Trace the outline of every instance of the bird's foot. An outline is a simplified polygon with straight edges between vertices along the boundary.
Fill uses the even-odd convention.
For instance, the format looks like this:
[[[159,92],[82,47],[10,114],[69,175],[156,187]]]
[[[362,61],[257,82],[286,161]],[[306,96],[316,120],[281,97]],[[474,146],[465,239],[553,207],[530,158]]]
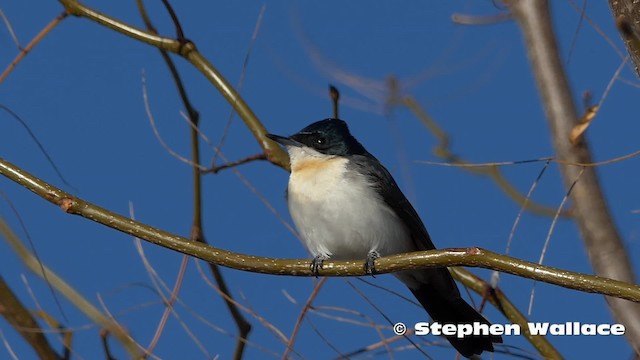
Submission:
[[[364,269],[366,273],[367,274],[373,276],[371,277],[375,277],[376,272],[375,265],[375,260],[380,257],[380,254],[376,251],[375,250],[368,253],[367,256],[366,260],[364,264]]]
[[[323,268],[323,264],[324,260],[328,259],[329,257],[325,255],[316,255],[312,260],[310,265],[310,269],[311,271],[315,276],[317,278],[319,274],[319,270]]]

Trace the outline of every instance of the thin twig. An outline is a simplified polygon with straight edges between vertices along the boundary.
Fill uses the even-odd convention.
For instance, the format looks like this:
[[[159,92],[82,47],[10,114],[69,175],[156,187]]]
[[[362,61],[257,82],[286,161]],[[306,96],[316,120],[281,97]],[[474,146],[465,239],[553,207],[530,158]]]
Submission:
[[[323,278],[315,285],[313,290],[301,310],[294,326],[294,328],[287,344],[286,349],[281,358],[286,360],[290,352],[293,348],[293,344],[294,344],[301,325],[305,317],[313,302],[319,293],[320,290],[326,282],[327,278]]]
[[[329,93],[332,104],[333,114],[333,118],[339,118],[339,108],[340,92],[335,86],[331,85],[329,87]]]
[[[24,119],[23,119],[16,113],[12,110],[6,106],[0,104],[0,108],[9,114],[23,126],[27,132],[30,138],[32,139],[47,161],[51,166],[56,174],[65,185],[74,190],[76,190],[65,178],[49,154],[49,152],[45,149],[43,145]]]
[[[385,337],[381,330],[391,330],[393,326],[376,324],[372,317],[352,309],[348,309],[332,306],[315,306],[312,310],[315,315],[336,321],[342,323],[365,327],[373,329],[377,333],[381,340],[378,346],[371,347],[367,346],[350,352],[346,354],[339,350],[328,338],[324,336],[314,323],[311,318],[307,318],[307,321],[312,330],[320,337],[322,341],[339,355],[337,359],[350,359],[369,351],[382,347],[387,348],[387,353],[392,359],[392,351],[385,341]],[[366,320],[366,322],[356,320],[342,316],[335,316],[328,313],[328,311],[345,313],[357,316]],[[405,335],[410,336],[413,332],[410,328]],[[396,340],[404,339],[404,336],[398,336]]]
[[[595,162],[577,162],[548,157],[544,157],[535,159],[511,161],[480,163],[467,163],[461,164],[445,162],[425,161],[416,161],[416,163],[431,165],[434,165],[450,167],[486,167],[497,166],[516,165],[549,161],[568,166],[589,167],[597,167],[611,164],[623,161],[640,155],[640,150],[638,150],[627,154],[603,161]]]
[[[229,297],[228,300],[234,302],[235,306],[246,313],[249,314],[268,329],[275,337],[281,344],[286,345],[288,340],[285,334],[273,324],[249,307],[244,305],[236,300]],[[210,280],[205,274],[202,268],[198,262],[196,262],[196,267],[201,277],[207,285],[223,297],[227,296],[219,289],[217,285],[210,281]],[[279,356],[279,353],[274,355]]]
[[[468,288],[478,293],[481,293],[490,287],[491,291],[490,296],[485,298],[513,324],[518,324],[523,331],[523,335],[539,353],[545,359],[562,359],[561,355],[545,337],[539,335],[533,336],[529,330],[528,325],[529,320],[525,316],[509,299],[502,291],[499,287],[492,287],[483,280],[466,269],[458,267],[450,268],[452,274],[455,279],[463,283]],[[502,345],[503,348],[508,345]]]
[[[459,166],[476,175],[491,177],[493,180],[504,193],[521,206],[526,201],[528,210],[534,213],[551,216],[555,213],[554,208],[548,207],[529,200],[516,188],[507,180],[497,167],[491,166],[476,168],[476,166],[471,166],[467,167],[468,161],[453,152],[450,146],[451,143],[448,135],[440,126],[422,107],[412,96],[407,96],[402,99],[402,104],[414,113],[414,114],[436,138],[438,142],[433,151],[436,156],[452,164],[452,166]],[[567,211],[562,214],[563,217],[570,217],[570,211]]]
[[[165,308],[155,331],[154,335],[145,349],[145,356],[151,355],[156,347],[163,332],[169,315],[174,312],[174,305],[176,301],[183,282],[189,257],[183,255],[181,262],[173,289],[171,289],[170,298],[168,299],[164,296],[164,292],[160,288],[156,286],[157,293],[162,297]],[[135,244],[146,268],[148,273],[151,275],[152,266],[147,260],[143,252],[140,239],[134,237]],[[135,219],[135,214],[133,205],[130,201],[129,206],[129,215],[131,219]],[[154,281],[155,284],[155,277],[151,276]]]
[[[69,14],[89,19],[101,25],[137,40],[167,51],[180,55],[188,61],[210,81],[237,112],[271,162],[285,169],[289,169],[289,160],[287,154],[273,141],[265,137],[266,129],[244,100],[222,75],[197,49],[196,45],[188,40],[181,42],[177,40],[160,36],[154,33],[137,28],[95,10],[76,0],[59,0]]]
[[[0,216],[0,232],[26,266],[38,276],[43,277],[45,272],[49,283],[60,293],[64,296],[89,318],[96,323],[105,328],[109,329],[127,350],[132,357],[138,356],[140,348],[130,335],[117,323],[108,318],[73,288],[66,283],[63,279],[49,269],[41,262],[37,261],[31,252],[26,248],[4,220]]]
[[[1,9],[0,10],[0,16],[3,20],[16,46],[19,50],[23,49],[11,24],[9,20]]]
[[[216,174],[221,171],[227,169],[231,168],[247,163],[260,160],[267,160],[266,154],[262,153],[258,154],[253,155],[234,161],[230,162],[217,166],[203,170],[202,169],[202,173],[212,173]]]
[[[22,59],[32,50],[34,46],[40,42],[51,30],[69,15],[66,10],[62,12],[62,13],[55,18],[32,39],[20,52],[12,62],[8,66],[0,76],[0,84],[1,84]]]
[[[183,162],[191,166],[195,167],[199,167],[203,170],[207,169],[203,166],[196,164],[187,158],[179,154],[170,147],[164,140],[159,131],[155,122],[155,118],[153,115],[149,101],[147,90],[145,74],[143,70],[141,79],[142,81],[143,101],[145,106],[145,110],[151,126],[153,131],[156,138],[160,144],[170,155]]]
[[[195,164],[192,168],[193,186],[193,207],[194,209],[190,239],[207,244],[203,231],[202,220],[202,183],[200,167],[201,167],[198,130],[199,122],[199,113],[192,104],[188,96],[182,79],[173,62],[164,49],[159,50],[166,64],[170,71],[180,95],[182,101],[189,116],[190,123],[192,126],[190,130],[191,150],[191,163]],[[238,310],[233,301],[226,300],[232,297],[220,270],[216,264],[210,264],[210,269],[221,291],[227,295],[224,297],[225,303],[236,323],[240,336],[236,344],[236,348],[234,354],[234,359],[241,360],[244,349],[247,336],[251,329],[251,326]],[[182,43],[187,43],[179,21],[175,13],[168,0],[163,0],[166,9],[169,13],[174,23],[178,39]],[[149,31],[154,32],[156,31],[147,15],[141,0],[138,0],[138,6]],[[182,262],[185,266],[187,262]]]
[[[176,34],[176,38],[180,41],[182,41],[186,40],[182,27],[178,18],[173,8],[169,2],[168,0],[162,0],[162,2],[170,16],[175,27]]]
[[[247,72],[250,58],[261,27],[263,17],[266,10],[266,2],[261,8],[257,19],[243,63],[239,81],[238,80],[237,90],[239,94],[243,87]],[[211,168],[216,168],[215,164],[219,155],[219,153],[224,145],[228,135],[236,113],[232,108],[231,110],[217,146],[215,148],[217,149],[211,161]]]
[[[532,184],[526,196],[526,201],[522,205],[518,213],[510,231],[507,241],[505,249],[505,255],[508,255],[510,252],[511,245],[521,218],[524,213],[526,206],[534,191],[537,187],[543,175],[550,164],[550,160],[547,160],[543,168],[542,168],[534,182]],[[493,288],[497,287],[499,281],[500,273],[496,271],[492,273],[491,280],[491,287]]]
[[[572,38],[566,63],[569,64],[571,60],[573,52],[575,47],[579,32],[580,32],[583,21],[585,17],[587,4],[587,0],[583,0],[583,3],[580,12],[579,20],[575,30]]]
[[[236,167],[229,167],[232,171],[261,201],[276,217],[285,227],[291,234],[298,238],[299,238],[297,232],[293,227],[285,218],[251,183],[248,179],[241,174]],[[210,139],[203,133],[199,129],[189,122],[190,126],[195,129],[203,140],[211,149],[213,153],[218,153],[221,159],[229,164],[229,160],[225,156],[222,151],[220,151],[216,148],[214,146]],[[185,114],[181,114],[184,119],[188,121]]]
[[[505,250],[505,254],[509,255],[511,244],[513,239],[520,220],[524,212],[526,205],[524,202],[512,226],[506,246]],[[535,180],[532,184],[526,196],[527,202],[530,198],[537,187],[541,180],[543,175],[550,164],[550,160],[547,160]],[[554,217],[554,220],[558,218]]]
[[[567,191],[560,204],[556,213],[557,214],[553,219],[550,226],[539,257],[538,264],[542,264],[544,260],[545,255],[551,240],[551,237],[553,233],[559,217],[559,214],[570,196],[573,189],[578,182],[583,173],[585,168],[583,168],[580,172],[573,183]],[[531,292],[529,304],[528,309],[528,315],[531,315],[536,285],[538,283],[534,281]]]
[[[349,281],[346,283],[357,293],[373,308],[391,325],[393,326],[394,322],[372,301],[359,289]],[[425,357],[432,360],[434,359],[425,352],[405,333],[403,337],[410,343]]]
[[[31,251],[36,261],[40,267],[40,271],[43,275],[43,279],[46,284],[59,312],[64,320],[68,323],[69,321],[57,295],[53,287],[48,280],[47,273],[42,262],[35,245],[22,216],[13,202],[4,192],[0,192],[0,196],[5,200],[14,214],[28,242]]]
[[[570,5],[576,12],[581,14],[581,17],[585,19],[593,29],[597,32],[599,36],[603,38],[611,48],[618,56],[622,60],[625,56],[624,51],[620,49],[617,42],[612,39],[600,26],[599,24],[589,17],[586,13],[582,14],[582,10],[575,0],[567,0]]]

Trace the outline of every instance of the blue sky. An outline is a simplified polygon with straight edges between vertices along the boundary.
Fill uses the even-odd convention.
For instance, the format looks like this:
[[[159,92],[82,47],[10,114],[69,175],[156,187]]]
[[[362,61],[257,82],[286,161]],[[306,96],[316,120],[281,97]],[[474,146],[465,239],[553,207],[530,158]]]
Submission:
[[[464,26],[452,23],[452,14],[491,15],[505,11],[490,1],[408,2],[206,2],[183,1],[173,3],[187,36],[233,85],[239,82],[258,16],[265,5],[261,26],[247,65],[241,94],[270,132],[286,135],[332,114],[326,86],[334,83],[342,92],[341,116],[361,142],[388,167],[421,216],[438,248],[480,246],[503,254],[514,221],[520,209],[493,181],[457,168],[423,164],[418,161],[443,161],[432,153],[437,140],[407,108],[386,106],[386,81],[392,75],[399,78],[402,94],[414,97],[450,137],[453,152],[472,162],[517,161],[554,155],[548,129],[517,25],[513,21],[481,26]],[[73,189],[61,181],[22,126],[5,113],[0,132],[0,156],[45,180],[109,210],[126,215],[132,203],[137,220],[188,237],[191,220],[191,167],[170,155],[157,141],[145,110],[142,79],[159,133],[175,153],[189,155],[189,127],[179,113],[184,109],[158,51],[84,19],[68,18],[48,35],[0,85],[0,103],[20,115],[39,138]],[[43,261],[99,307],[100,298],[141,344],[147,345],[163,310],[131,237],[63,212],[3,177],[0,189],[16,206]],[[238,167],[243,182],[233,170],[203,177],[205,234],[212,245],[232,251],[269,257],[306,258],[305,249],[273,212],[290,222],[283,195],[288,173],[263,161]],[[293,358],[334,358],[356,350],[381,340],[376,331],[351,320],[388,325],[381,314],[348,284],[358,287],[389,319],[410,323],[428,320],[423,310],[400,298],[353,279],[330,279],[314,303],[318,308],[301,327]],[[587,1],[584,21],[571,0],[552,3],[558,39],[576,101],[582,111],[582,94],[589,90],[597,103],[626,54],[605,2]],[[189,262],[177,312],[207,350],[201,352],[175,318],[171,318],[154,354],[162,358],[231,357],[236,329],[220,297],[204,281],[193,260]],[[222,269],[237,300],[289,337],[301,307],[313,289],[314,279],[272,276]],[[611,89],[587,135],[597,162],[637,151],[639,124],[631,116],[638,93],[638,78],[627,66]],[[0,273],[28,307],[41,308],[76,331],[73,344],[79,358],[102,357],[98,329],[59,295],[64,314],[60,313],[46,285],[24,267],[5,242],[0,242]],[[616,222],[634,262],[640,249],[639,159],[633,158],[597,169]],[[537,283],[530,321],[608,323],[614,322],[602,296]],[[223,136],[231,108],[208,81],[186,62],[176,59],[191,99],[201,114],[202,132],[215,143]],[[586,252],[573,222],[561,219],[553,231],[544,264],[591,274]],[[5,2],[1,7],[23,45],[63,10],[57,2],[35,3]],[[623,337],[550,337],[550,341],[568,358],[627,358],[632,352]],[[529,261],[537,261],[553,219],[525,212],[516,231],[510,254]],[[257,317],[245,314],[254,327],[245,358],[279,357],[285,347]],[[255,154],[261,150],[239,118],[232,119],[222,152],[231,161]],[[555,164],[550,165],[531,199],[554,210],[566,193]],[[174,282],[182,255],[144,243],[145,255],[165,282]],[[499,286],[522,311],[527,311],[533,281],[503,274]],[[502,167],[509,182],[525,195],[544,163]],[[116,18],[141,26],[134,2],[91,2],[87,3]],[[0,28],[0,64],[5,67],[19,53],[5,27]],[[162,33],[171,36],[174,28],[159,3],[148,3],[151,16]],[[20,359],[34,356],[3,320],[0,329]],[[409,292],[390,275],[366,280],[409,296]],[[401,358],[422,358],[407,341],[391,344]],[[1,203],[0,215],[24,238],[17,219],[6,203]],[[425,347],[432,358],[455,358],[450,347]],[[523,338],[507,337],[504,344],[533,352]],[[504,324],[507,320],[492,308],[485,312],[491,321]],[[362,89],[349,86],[347,75],[367,85]],[[214,152],[203,145],[203,160],[208,164]],[[386,358],[385,349],[359,356]],[[113,341],[112,349],[120,359],[127,354]],[[473,269],[487,280],[491,271]],[[383,336],[392,336],[389,326],[382,329]],[[215,326],[205,325],[194,312]],[[3,346],[0,358],[9,356]]]

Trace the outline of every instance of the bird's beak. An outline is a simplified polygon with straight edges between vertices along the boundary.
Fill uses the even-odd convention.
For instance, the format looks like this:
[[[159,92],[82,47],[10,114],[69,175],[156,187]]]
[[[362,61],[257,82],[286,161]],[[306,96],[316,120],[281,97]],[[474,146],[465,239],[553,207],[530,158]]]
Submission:
[[[292,139],[289,137],[285,137],[277,135],[271,134],[266,134],[265,136],[270,139],[284,146],[301,146],[302,144],[297,141]]]

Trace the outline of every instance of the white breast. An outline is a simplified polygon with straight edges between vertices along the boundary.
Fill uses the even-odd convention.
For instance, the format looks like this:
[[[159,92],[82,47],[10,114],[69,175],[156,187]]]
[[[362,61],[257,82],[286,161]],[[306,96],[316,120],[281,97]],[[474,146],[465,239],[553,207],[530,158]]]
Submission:
[[[290,149],[292,168],[288,189],[288,205],[293,220],[304,243],[312,256],[325,255],[338,259],[364,259],[370,251],[377,251],[382,255],[412,251],[412,242],[402,222],[369,185],[367,177],[351,172],[347,174],[347,158],[333,157],[320,154],[311,149]]]

